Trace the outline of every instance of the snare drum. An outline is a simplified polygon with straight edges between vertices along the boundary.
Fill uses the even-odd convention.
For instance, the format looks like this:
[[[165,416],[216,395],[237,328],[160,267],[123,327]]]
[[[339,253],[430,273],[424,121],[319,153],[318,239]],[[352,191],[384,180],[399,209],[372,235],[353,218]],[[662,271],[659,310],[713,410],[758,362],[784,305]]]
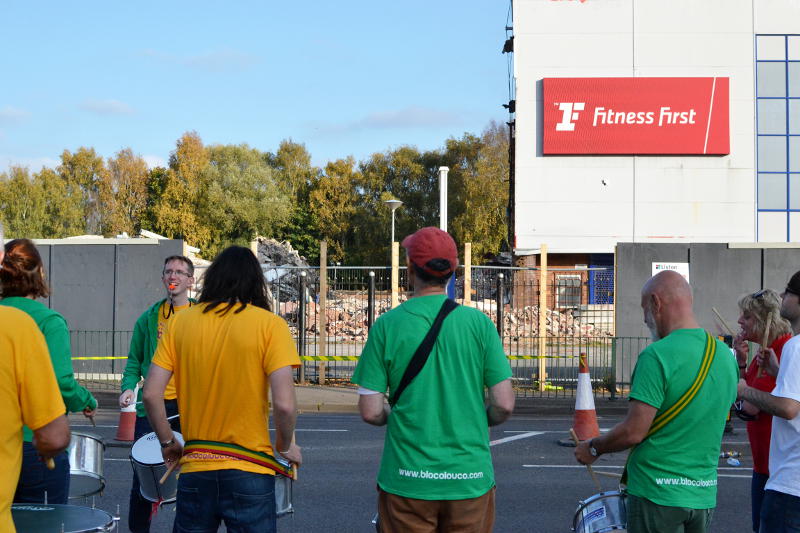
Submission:
[[[130,458],[134,473],[138,476],[140,487],[140,492],[143,498],[153,502],[170,503],[175,501],[177,494],[177,471],[173,470],[163,484],[158,483],[168,468],[164,462],[159,441],[155,431],[143,436],[134,443],[131,449]],[[174,438],[181,444],[185,443],[180,433],[174,432]]]
[[[107,532],[116,531],[116,523],[118,519],[99,509],[67,505],[16,504],[11,507],[12,516],[17,532],[34,533],[51,533],[55,532],[74,533]]]
[[[90,496],[101,492],[105,486],[105,482],[103,466],[103,457],[105,446],[100,436],[73,430],[70,443],[67,451],[70,465],[70,477],[69,498],[78,498]]]
[[[627,518],[625,500],[625,493],[618,491],[608,491],[594,495],[584,501],[579,502],[573,522],[572,530],[578,533],[603,533],[611,531],[627,531]]]

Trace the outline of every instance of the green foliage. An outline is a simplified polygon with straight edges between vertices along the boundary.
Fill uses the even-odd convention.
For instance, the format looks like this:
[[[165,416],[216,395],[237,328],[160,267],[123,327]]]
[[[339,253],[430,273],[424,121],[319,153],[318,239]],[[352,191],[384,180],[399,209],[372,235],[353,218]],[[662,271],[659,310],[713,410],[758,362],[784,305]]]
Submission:
[[[86,233],[113,235],[125,231],[132,235],[144,228],[172,238],[183,238],[209,258],[231,243],[245,245],[258,235],[287,241],[313,264],[318,261],[320,239],[328,240],[329,261],[352,265],[385,265],[390,259],[391,211],[385,200],[396,198],[404,203],[396,212],[396,241],[423,226],[439,225],[438,167],[449,166],[448,207],[449,229],[459,246],[471,241],[476,264],[485,255],[508,249],[506,219],[508,199],[508,134],[505,127],[493,122],[478,136],[469,133],[447,140],[442,149],[422,152],[410,145],[376,153],[360,163],[350,157],[329,162],[323,169],[313,166],[305,145],[284,139],[274,154],[243,145],[204,145],[197,132],[187,132],[178,139],[167,168],[148,169],[143,159],[127,147],[105,161],[91,148],[80,147],[76,152],[64,151],[57,170],[45,168],[32,176],[26,168],[13,167],[0,175],[0,217],[7,226],[7,235],[40,238],[57,238]]]
[[[286,224],[290,217],[291,201],[277,183],[275,173],[261,152],[246,145],[219,145],[208,148],[209,164],[204,171],[203,179],[205,190],[198,208],[211,234],[208,250],[213,256],[226,246],[232,244],[246,245],[258,235],[274,235],[276,229]]]
[[[96,154],[93,148],[80,147],[74,154],[65,149],[61,155],[61,164],[57,169],[68,189],[70,194],[79,194],[81,198],[81,204],[85,223],[83,232],[87,234],[101,234],[101,228],[102,208],[100,204],[99,191],[101,182],[105,179],[106,169],[102,157]]]
[[[5,173],[0,174],[0,212],[2,216],[6,238],[13,238],[21,236],[35,238],[41,238],[44,234],[43,223],[46,215],[44,198],[41,188],[35,186],[27,168],[17,167],[11,167],[9,174]]]

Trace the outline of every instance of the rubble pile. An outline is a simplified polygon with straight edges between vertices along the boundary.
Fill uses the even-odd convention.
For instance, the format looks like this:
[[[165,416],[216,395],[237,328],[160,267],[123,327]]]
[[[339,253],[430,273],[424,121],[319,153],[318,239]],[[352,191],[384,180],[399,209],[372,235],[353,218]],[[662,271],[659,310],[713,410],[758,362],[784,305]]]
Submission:
[[[562,313],[554,310],[547,309],[545,317],[546,323],[546,335],[561,337],[593,337],[614,336],[610,333],[593,324],[583,322],[574,316],[572,310],[568,310]],[[514,339],[539,336],[539,306],[527,306],[520,309],[509,309],[504,312],[504,337]],[[489,314],[490,318],[496,321],[496,305]]]
[[[290,301],[296,301],[299,297],[299,279],[302,272],[306,272],[306,281],[307,287],[318,284],[318,274],[316,269],[301,267],[309,267],[307,260],[294,249],[288,241],[280,241],[270,238],[259,237],[256,239],[257,245],[257,258],[261,264],[271,268],[265,268],[265,276],[270,287],[273,297],[283,302]]]
[[[342,341],[365,342],[367,335],[367,302],[366,295],[358,295],[335,299],[329,299],[326,314],[326,336]],[[569,311],[563,313],[551,310],[546,310],[547,335],[561,337],[595,337],[612,336],[612,334],[595,325],[581,322]],[[521,309],[507,309],[504,313],[504,338],[512,340],[538,336],[538,306],[527,306]],[[309,301],[306,305],[305,331],[307,336],[319,335],[319,305]],[[299,304],[295,302],[280,302],[280,313],[288,322],[292,331],[296,336],[299,327],[298,318]],[[470,304],[485,313],[496,322],[496,304],[492,299]],[[376,300],[375,318],[390,309],[390,299]],[[401,302],[406,299],[405,295],[400,295]]]

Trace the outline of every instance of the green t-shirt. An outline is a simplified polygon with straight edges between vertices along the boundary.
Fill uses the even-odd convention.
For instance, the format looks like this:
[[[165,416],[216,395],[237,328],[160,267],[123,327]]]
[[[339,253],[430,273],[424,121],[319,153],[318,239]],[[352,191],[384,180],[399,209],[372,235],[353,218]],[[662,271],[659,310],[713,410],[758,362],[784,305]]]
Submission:
[[[16,308],[27,313],[34,321],[44,336],[48,347],[50,358],[65,406],[65,411],[72,412],[78,412],[83,410],[87,407],[93,409],[97,407],[97,402],[89,391],[78,383],[74,376],[71,357],[70,336],[66,321],[62,315],[56,311],[48,308],[41,302],[22,297],[8,297],[0,300],[0,305]],[[23,441],[31,442],[34,434],[28,427],[23,426]]]
[[[511,377],[511,370],[495,327],[488,317],[476,309],[459,306],[445,320],[433,349],[423,369],[405,390],[389,417],[378,481],[378,485],[386,492],[410,498],[430,500],[449,500],[473,498],[483,495],[495,485],[489,443],[489,434],[484,402],[484,389]],[[431,326],[445,299],[444,294],[413,298],[383,315],[374,324],[351,381],[367,389],[381,392],[394,390],[398,385],[414,353]]]
[[[716,504],[717,468],[722,436],[726,419],[737,393],[738,371],[736,362],[725,344],[716,339],[716,354],[703,385],[689,405],[659,431],[644,440],[631,451],[628,462],[628,493],[648,499],[660,505],[701,509],[713,508]],[[706,344],[706,332],[701,329],[679,329],[647,347],[640,355],[633,374],[630,399],[637,400],[658,408],[657,416],[670,407],[686,392],[697,377]]]

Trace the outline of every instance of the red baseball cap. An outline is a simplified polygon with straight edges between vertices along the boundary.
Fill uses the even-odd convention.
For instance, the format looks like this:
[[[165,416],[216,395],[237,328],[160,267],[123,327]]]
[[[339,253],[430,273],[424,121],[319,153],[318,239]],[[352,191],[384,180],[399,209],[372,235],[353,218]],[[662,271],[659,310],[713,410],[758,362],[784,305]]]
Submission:
[[[444,277],[455,271],[458,265],[457,247],[454,240],[447,232],[435,227],[425,227],[406,237],[402,242],[402,246],[406,249],[409,260],[415,265],[431,275],[437,277]],[[444,270],[436,270],[427,264],[434,259],[441,259],[449,263],[449,267]]]

